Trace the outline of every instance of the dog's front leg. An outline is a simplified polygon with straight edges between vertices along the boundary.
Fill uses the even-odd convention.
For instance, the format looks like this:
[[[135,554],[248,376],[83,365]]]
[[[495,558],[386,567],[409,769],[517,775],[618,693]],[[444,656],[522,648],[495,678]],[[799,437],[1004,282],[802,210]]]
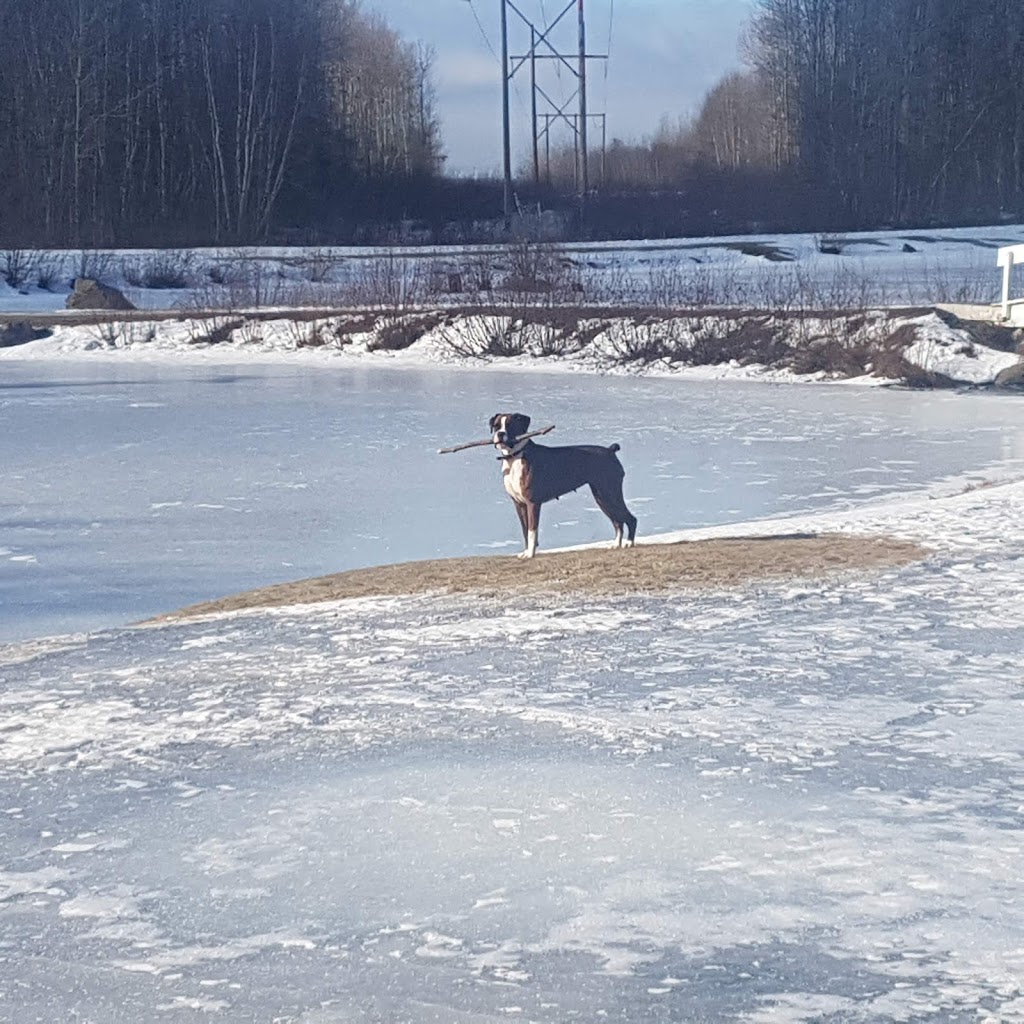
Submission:
[[[541,505],[531,502],[526,504],[526,549],[517,557],[532,559],[536,554],[540,512]]]
[[[524,545],[528,545],[528,514],[526,505],[518,501],[514,500],[514,504],[521,527],[523,537]]]

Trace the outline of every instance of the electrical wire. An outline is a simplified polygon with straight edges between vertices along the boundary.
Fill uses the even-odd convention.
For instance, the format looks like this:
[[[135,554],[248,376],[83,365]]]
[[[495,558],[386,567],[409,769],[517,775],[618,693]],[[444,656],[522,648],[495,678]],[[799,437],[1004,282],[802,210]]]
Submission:
[[[480,18],[475,6],[474,0],[466,0],[469,5],[478,29],[488,49],[496,61],[501,65],[501,59],[491,42]]]
[[[503,67],[501,58],[491,41],[477,11],[474,0],[465,0],[469,5],[479,32],[487,48],[499,66],[502,70],[502,74],[506,73],[507,69]],[[527,108],[522,92],[516,80],[512,79],[511,83],[510,98],[513,105],[517,108],[519,115],[523,116]]]

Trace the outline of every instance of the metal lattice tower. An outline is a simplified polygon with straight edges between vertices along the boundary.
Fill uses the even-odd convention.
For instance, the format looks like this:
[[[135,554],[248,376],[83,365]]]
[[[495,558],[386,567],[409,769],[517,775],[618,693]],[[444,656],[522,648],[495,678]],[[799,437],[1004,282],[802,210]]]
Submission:
[[[550,174],[550,144],[552,127],[561,123],[570,128],[574,142],[577,191],[583,211],[590,186],[588,123],[594,119],[602,125],[602,153],[604,146],[606,117],[604,113],[593,113],[588,109],[587,66],[590,60],[606,60],[608,54],[588,54],[584,0],[570,0],[542,30],[522,12],[514,0],[500,0],[501,10],[504,197],[504,217],[506,229],[511,226],[512,208],[512,165],[509,90],[515,75],[528,65],[530,74],[532,159],[535,184],[540,182],[540,145],[543,140]],[[561,103],[556,102],[538,80],[538,61],[553,61],[568,70],[576,81],[576,91]],[[577,12],[578,30],[578,49],[573,52],[562,52],[550,37],[575,7]],[[530,32],[530,47],[525,53],[509,56],[508,10],[513,12]],[[573,101],[577,101],[577,110],[569,111]]]

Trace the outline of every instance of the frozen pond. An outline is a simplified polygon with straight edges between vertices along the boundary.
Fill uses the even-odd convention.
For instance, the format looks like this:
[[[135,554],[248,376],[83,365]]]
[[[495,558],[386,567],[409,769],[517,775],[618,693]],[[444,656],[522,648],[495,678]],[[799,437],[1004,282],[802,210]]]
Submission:
[[[710,593],[600,600],[449,598],[370,599],[0,648],[0,1021],[201,1024],[496,1024],[503,1021],[659,1024],[1023,1024],[1024,762],[1020,741],[1021,537],[1005,524],[1019,519],[1024,483],[942,499],[784,521],[784,532],[852,526],[869,534],[900,530],[933,546],[933,558],[905,569]]]
[[[1020,403],[988,397],[475,372],[109,366],[15,367],[4,379],[0,419],[5,436],[1,629],[12,636],[125,620],[208,593],[384,559],[506,549],[515,525],[488,452],[436,457],[437,444],[480,435],[489,412],[517,406],[559,424],[559,440],[620,440],[630,472],[628,493],[646,532],[806,510],[773,525],[782,534],[843,530],[906,536],[930,547],[928,560],[899,569],[672,596],[370,599],[0,646],[0,1021],[201,1024],[493,1024],[509,1021],[752,1024],[1023,1024],[1024,782],[1020,688],[1023,482],[867,506],[867,499],[995,465],[1021,469]],[[543,539],[550,545],[607,535],[581,495],[546,511]]]
[[[844,387],[717,383],[514,372],[299,367],[278,365],[200,366],[4,362],[0,390],[4,464],[0,517],[0,640],[106,627],[140,619],[187,603],[269,583],[391,561],[518,550],[519,529],[492,456],[483,450],[438,458],[437,446],[485,436],[488,416],[497,410],[524,410],[539,424],[558,424],[550,443],[621,442],[627,472],[626,497],[640,519],[639,534],[841,506],[998,464],[1024,465],[1024,428],[1018,402],[981,395],[922,394]],[[544,508],[542,548],[610,538],[607,523],[585,492]]]

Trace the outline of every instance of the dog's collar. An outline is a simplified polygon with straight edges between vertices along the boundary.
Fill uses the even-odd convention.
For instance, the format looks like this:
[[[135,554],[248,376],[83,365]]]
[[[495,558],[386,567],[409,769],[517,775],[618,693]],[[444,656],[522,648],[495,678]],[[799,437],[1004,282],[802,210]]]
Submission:
[[[514,458],[520,455],[525,448],[530,442],[530,438],[526,438],[517,442],[510,450],[507,454],[500,455],[496,458],[500,461]]]

